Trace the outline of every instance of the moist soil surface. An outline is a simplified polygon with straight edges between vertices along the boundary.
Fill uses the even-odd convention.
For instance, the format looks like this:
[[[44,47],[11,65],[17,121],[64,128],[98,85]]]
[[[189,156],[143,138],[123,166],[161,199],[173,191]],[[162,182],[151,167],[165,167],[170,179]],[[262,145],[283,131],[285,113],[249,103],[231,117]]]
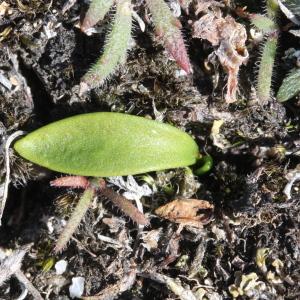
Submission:
[[[284,77],[296,62],[286,54],[300,49],[300,39],[286,30],[280,34],[273,79],[271,96],[265,101],[260,101],[255,92],[261,46],[253,37],[253,29],[248,19],[238,12],[244,7],[251,13],[262,13],[265,5],[260,1],[227,1],[221,11],[224,16],[231,16],[246,28],[247,36],[246,46],[249,52],[248,62],[239,69],[237,101],[229,104],[224,99],[228,75],[216,58],[208,59],[217,49],[208,40],[192,38],[191,23],[199,19],[192,6],[189,13],[182,11],[179,17],[194,73],[185,75],[167,53],[155,35],[144,1],[136,1],[134,9],[145,22],[146,27],[143,33],[136,21],[133,38],[126,62],[98,88],[79,95],[80,79],[101,54],[114,10],[95,26],[96,32],[89,36],[81,32],[78,25],[88,6],[84,1],[69,1],[71,7],[66,7],[64,1],[23,1],[6,0],[7,10],[2,7],[4,1],[0,1],[0,181],[2,190],[5,177],[5,144],[8,137],[18,130],[30,132],[54,121],[83,113],[109,111],[138,115],[172,124],[193,136],[202,154],[209,154],[214,160],[210,171],[200,176],[193,176],[189,169],[175,169],[120,179],[109,185],[119,194],[134,192],[147,183],[149,194],[141,193],[141,203],[151,225],[142,228],[137,225],[101,195],[95,198],[79,227],[63,251],[55,254],[53,250],[58,237],[82,193],[81,189],[56,188],[50,186],[50,181],[65,175],[42,168],[23,159],[9,149],[10,187],[0,230],[0,279],[5,271],[5,260],[18,251],[27,250],[19,268],[44,299],[71,299],[70,287],[80,276],[84,281],[84,291],[77,291],[77,295],[94,299],[300,299],[300,293],[300,218],[300,182],[295,181],[288,196],[285,188],[300,171],[300,95],[280,104],[275,98]],[[202,226],[190,226],[159,217],[155,212],[157,208],[176,199],[200,199],[208,201],[213,209],[203,211]],[[35,299],[26,285],[13,274],[5,279],[0,288],[0,299]],[[283,14],[278,18],[281,28],[286,27],[290,22]],[[58,262],[68,265],[61,271]]]

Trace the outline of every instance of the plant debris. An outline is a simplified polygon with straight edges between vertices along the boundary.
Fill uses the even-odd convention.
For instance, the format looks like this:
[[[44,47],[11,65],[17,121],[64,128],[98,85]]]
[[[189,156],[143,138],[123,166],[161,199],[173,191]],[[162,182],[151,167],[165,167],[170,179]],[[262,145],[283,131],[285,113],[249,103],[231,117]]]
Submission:
[[[210,217],[209,211],[213,210],[213,205],[208,202],[209,201],[194,199],[177,199],[163,206],[156,209],[155,212],[157,214],[161,217],[165,218],[180,224],[184,226],[188,225],[200,228],[209,221]],[[206,210],[209,213],[205,213]]]
[[[286,178],[288,181],[288,182],[285,187],[283,191],[289,201],[292,198],[291,193],[292,188],[295,182],[300,180],[300,163],[295,169],[290,171],[286,174]]]
[[[245,27],[241,24],[235,21],[235,19],[230,16],[222,17],[222,13],[218,8],[214,11],[209,11],[197,21],[193,25],[193,37],[208,40],[214,47],[218,47],[214,52],[224,69],[228,73],[227,88],[225,99],[228,104],[237,101],[236,95],[238,87],[238,74],[240,66],[248,61],[249,55],[246,46],[247,35]],[[197,13],[199,13],[203,10],[207,10],[208,6],[214,3],[207,3],[204,7],[201,1],[198,5]]]
[[[34,298],[34,299],[38,300],[42,300],[43,299],[40,293],[39,292],[32,284],[27,278],[21,270],[21,264],[24,257],[29,247],[27,246],[19,250],[14,251],[4,258],[0,265],[0,287],[6,281],[10,279],[11,276],[15,276],[19,281],[20,283],[24,285],[25,289],[29,291]]]
[[[148,1],[121,1],[130,7],[132,26],[125,61],[117,65],[112,74],[97,87],[79,96],[81,79],[103,50],[116,14],[116,1],[103,1],[110,9],[87,35],[79,29],[91,4],[86,1],[0,0],[0,202],[7,191],[7,199],[0,229],[0,298],[4,300],[17,299],[33,299],[66,300],[76,296],[85,299],[219,300],[224,299],[298,299],[300,288],[300,235],[299,231],[300,199],[299,165],[300,161],[300,110],[298,85],[299,53],[299,0],[284,1],[270,0],[259,1],[239,0],[161,0],[154,3],[163,4],[164,11],[158,17],[149,10]],[[139,116],[170,124],[189,134],[198,146],[202,157],[211,157],[209,172],[197,177],[194,173],[202,164],[150,173],[106,178],[107,197],[101,197],[99,189],[85,204],[86,211],[68,236],[62,251],[54,252],[59,236],[65,229],[89,184],[95,189],[94,178],[76,178],[42,168],[21,158],[6,144],[9,137],[19,130],[29,133],[43,126],[68,117],[91,112],[116,112]],[[146,225],[138,225],[108,199],[112,196],[117,201],[126,203],[125,210],[142,217]],[[181,67],[174,49],[174,37],[180,50],[185,49]],[[169,18],[160,31],[154,21],[162,15]],[[4,189],[8,160],[10,169],[8,189]],[[51,186],[52,181],[59,183],[63,188]],[[258,75],[263,55],[262,75]],[[182,67],[192,72],[186,74]]]

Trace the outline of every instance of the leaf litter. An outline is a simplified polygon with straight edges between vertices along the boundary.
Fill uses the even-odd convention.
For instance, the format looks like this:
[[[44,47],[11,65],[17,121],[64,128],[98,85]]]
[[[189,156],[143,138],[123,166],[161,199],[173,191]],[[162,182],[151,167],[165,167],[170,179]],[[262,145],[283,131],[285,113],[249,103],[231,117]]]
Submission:
[[[163,218],[165,218],[180,224],[183,226],[192,226],[198,228],[203,228],[203,225],[208,223],[210,219],[211,212],[214,206],[207,201],[203,200],[193,199],[177,199],[158,208],[155,211],[156,214]]]
[[[232,103],[237,101],[238,77],[240,66],[247,63],[249,56],[248,51],[246,47],[247,35],[245,26],[237,22],[233,17],[229,16],[223,17],[220,9],[219,8],[220,5],[214,1],[203,4],[201,0],[198,4],[196,13],[207,11],[200,19],[193,23],[193,37],[196,38],[205,39],[209,41],[215,49],[214,53],[218,58],[224,70],[228,73],[227,86],[227,91],[225,97],[226,103]],[[214,6],[214,10],[208,10],[209,6]]]
[[[78,199],[79,191],[55,190],[48,183],[58,176],[29,164],[11,155],[11,181],[9,197],[0,230],[1,248],[13,254],[29,242],[33,244],[24,256],[20,268],[26,277],[45,299],[70,298],[69,288],[73,278],[84,277],[84,290],[81,296],[93,299],[218,299],[238,297],[246,299],[297,299],[299,292],[299,182],[297,178],[299,159],[299,102],[297,96],[285,106],[273,99],[266,105],[261,105],[255,98],[254,88],[255,76],[252,68],[258,52],[257,43],[244,33],[251,30],[248,22],[236,13],[240,9],[261,14],[264,4],[260,1],[178,1],[184,8],[179,17],[194,71],[193,75],[183,76],[175,63],[167,59],[161,46],[153,44],[152,33],[142,1],[135,1],[134,9],[145,25],[145,31],[134,31],[136,43],[128,54],[127,64],[102,88],[80,98],[78,94],[79,79],[99,54],[102,46],[109,17],[96,27],[96,34],[86,38],[77,28],[79,17],[87,8],[84,3],[71,1],[39,3],[35,1],[0,1],[3,17],[0,21],[1,42],[0,71],[4,85],[0,83],[0,160],[1,188],[4,180],[3,156],[4,142],[10,134],[19,129],[30,131],[52,121],[83,112],[96,111],[119,111],[145,116],[174,124],[193,135],[203,152],[208,152],[214,159],[214,165],[210,173],[200,178],[185,175],[185,170],[173,170],[140,177],[120,178],[109,186],[117,192],[139,203],[152,225],[140,229],[109,202],[93,201],[81,225],[63,253],[55,256],[52,249],[60,231]],[[1,297],[8,300],[31,292],[17,281],[13,274],[0,288]],[[188,208],[172,203],[174,199],[182,201],[206,199],[211,207],[206,209]],[[297,47],[297,37],[283,31],[282,53]],[[278,58],[278,77],[290,68],[293,59]],[[154,212],[168,203],[179,213],[179,218],[170,212],[159,218]],[[67,269],[61,274],[57,274],[55,264],[62,260],[67,261]],[[198,21],[202,36],[192,39],[193,27]],[[228,105],[222,100],[227,78],[232,81],[225,92],[227,101],[238,100]],[[187,225],[179,232],[180,221]],[[246,63],[247,51],[249,52],[248,64],[242,67]],[[178,16],[178,5],[175,0],[175,6]],[[297,31],[296,25],[289,31]],[[207,33],[206,28],[214,29]]]

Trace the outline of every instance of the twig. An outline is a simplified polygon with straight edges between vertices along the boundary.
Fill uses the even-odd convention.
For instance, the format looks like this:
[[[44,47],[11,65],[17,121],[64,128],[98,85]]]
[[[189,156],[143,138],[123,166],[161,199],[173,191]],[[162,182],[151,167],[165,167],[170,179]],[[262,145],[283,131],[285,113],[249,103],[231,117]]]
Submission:
[[[178,296],[180,300],[195,300],[197,299],[191,290],[186,289],[179,283],[173,279],[165,275],[153,272],[154,273],[139,273],[138,275],[142,277],[149,278],[160,283],[166,284],[169,289],[176,295]]]
[[[31,294],[35,300],[43,300],[43,299],[39,292],[27,278],[23,272],[19,269],[14,274],[18,280],[22,283],[23,283],[26,288]]]
[[[16,271],[20,269],[21,265],[21,263],[26,253],[26,249],[21,249],[23,250],[19,250],[15,251],[9,256],[4,259],[0,266],[0,286],[7,280],[12,276],[13,276]]]
[[[97,255],[87,249],[79,240],[72,236],[71,239],[77,243],[78,248],[82,249],[83,250],[88,253],[88,254],[94,258],[97,258]]]
[[[121,244],[119,241],[118,241],[112,238],[99,234],[97,236],[99,239],[100,240],[106,243],[108,243],[114,245],[118,248],[121,249],[119,248],[123,248],[122,242]]]
[[[136,265],[132,264],[127,272],[126,271],[123,275],[121,280],[114,284],[110,285],[99,293],[97,295],[91,296],[82,297],[82,299],[87,300],[111,300],[115,299],[122,293],[132,288],[132,287],[136,280],[136,276],[137,272]]]
[[[8,191],[10,180],[10,164],[9,151],[11,143],[18,137],[25,134],[25,132],[23,131],[17,131],[15,132],[9,136],[5,144],[5,163],[6,173],[4,186],[3,197],[1,202],[0,213],[0,227],[2,224],[2,218],[6,203],[8,195]]]
[[[31,245],[27,245],[18,250],[14,251],[13,252],[13,253],[4,259],[0,266],[0,286],[7,280],[12,276],[15,276],[25,287],[32,295],[35,300],[43,300],[43,299],[39,292],[32,284],[27,278],[21,270],[21,264],[24,257],[30,246]]]
[[[191,266],[189,270],[189,278],[193,278],[198,273],[200,268],[202,264],[203,259],[206,251],[207,243],[206,237],[205,236],[199,244],[197,248],[195,256],[191,264]]]
[[[68,0],[68,2],[67,0],[63,6],[62,10],[62,14],[64,14],[75,4],[76,0]]]

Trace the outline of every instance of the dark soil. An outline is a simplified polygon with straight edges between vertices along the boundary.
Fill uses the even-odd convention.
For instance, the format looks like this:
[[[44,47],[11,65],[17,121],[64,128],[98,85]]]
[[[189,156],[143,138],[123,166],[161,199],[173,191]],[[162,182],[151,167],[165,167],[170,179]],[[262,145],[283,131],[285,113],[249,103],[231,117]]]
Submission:
[[[250,56],[248,64],[242,67],[239,78],[239,100],[233,104],[226,104],[223,96],[227,78],[221,66],[214,65],[209,71],[204,67],[207,57],[214,49],[208,42],[192,39],[188,22],[189,16],[182,14],[181,19],[195,73],[188,76],[177,76],[178,67],[174,61],[168,60],[163,47],[153,40],[153,29],[148,23],[143,34],[137,26],[134,32],[135,46],[130,50],[127,62],[100,88],[79,97],[79,80],[101,52],[109,19],[96,27],[103,32],[88,37],[75,26],[88,7],[78,0],[66,13],[62,14],[63,1],[22,1],[25,7],[20,7],[21,1],[6,0],[13,12],[0,19],[0,33],[9,27],[11,31],[0,43],[0,74],[9,80],[16,79],[19,85],[8,88],[0,84],[0,183],[4,183],[4,143],[8,136],[17,130],[31,131],[53,121],[77,114],[99,111],[114,111],[149,117],[171,123],[193,135],[203,153],[208,152],[214,159],[213,169],[203,177],[192,178],[183,169],[150,174],[158,188],[151,196],[142,198],[145,212],[151,216],[151,224],[138,235],[137,226],[110,204],[99,199],[94,203],[68,246],[61,254],[55,255],[52,250],[63,225],[82,191],[51,188],[48,182],[62,175],[26,162],[11,151],[11,185],[0,231],[0,252],[14,251],[30,243],[30,248],[23,261],[21,269],[45,299],[70,299],[69,288],[73,277],[84,276],[84,295],[95,295],[106,289],[107,296],[98,299],[180,299],[165,284],[158,275],[165,275],[196,295],[196,299],[232,299],[234,290],[239,288],[239,299],[300,299],[300,200],[299,181],[293,185],[291,199],[287,199],[283,191],[288,181],[285,176],[300,164],[299,150],[300,144],[300,96],[282,104],[276,101],[275,97],[263,105],[254,97],[257,59],[260,47],[248,41]],[[201,229],[187,227],[177,236],[178,224],[158,218],[154,213],[157,207],[179,197],[205,199],[215,206],[212,220]],[[281,36],[273,87],[275,95],[292,62],[283,58],[285,51],[291,48],[300,49],[300,40],[284,31]],[[258,12],[264,9],[260,1],[231,1],[233,6],[226,11],[245,25],[250,36],[250,23],[235,14],[235,7],[248,5],[248,12]],[[0,299],[16,299],[22,290],[17,278],[13,277],[0,286]],[[158,245],[146,250],[144,235],[150,232],[159,234]],[[120,292],[120,283],[131,271],[137,278],[125,292]],[[67,262],[67,270],[61,275],[57,275],[54,264],[61,259]],[[216,142],[211,131],[215,120],[224,120]],[[120,242],[118,246],[99,239],[99,234]],[[144,183],[140,176],[135,178],[140,185]],[[145,12],[142,5],[139,12],[142,17]],[[114,291],[109,297],[108,288]],[[289,21],[282,17],[282,24]]]

